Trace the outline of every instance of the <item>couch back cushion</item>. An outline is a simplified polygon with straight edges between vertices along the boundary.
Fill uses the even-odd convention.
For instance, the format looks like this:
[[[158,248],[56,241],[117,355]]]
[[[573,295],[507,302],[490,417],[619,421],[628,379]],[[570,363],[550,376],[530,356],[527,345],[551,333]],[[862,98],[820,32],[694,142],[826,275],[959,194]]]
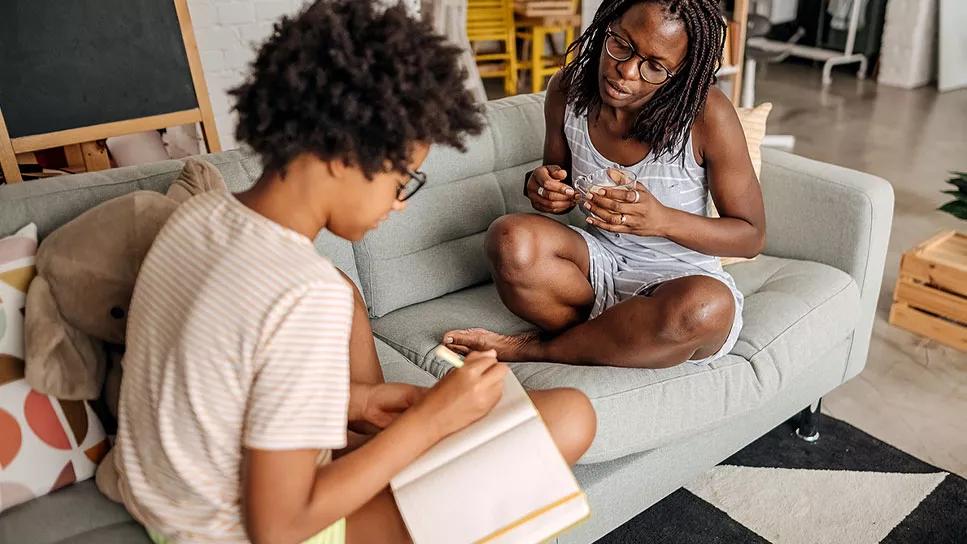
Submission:
[[[105,201],[136,190],[151,190],[164,193],[183,168],[183,161],[171,160],[139,166],[114,169],[98,172],[56,177],[36,181],[0,186],[0,237],[9,235],[31,222],[36,224],[41,238],[88,209]],[[257,157],[237,150],[201,156],[219,169],[231,191],[241,191],[251,186],[261,173],[261,166]],[[350,243],[324,231],[315,242],[317,249],[351,277],[358,285],[359,281]]]
[[[394,310],[441,296],[489,280],[488,266],[483,248],[485,233],[491,222],[506,213],[532,211],[521,193],[525,173],[540,163],[544,138],[543,95],[521,95],[487,103],[485,109],[486,127],[482,134],[469,140],[466,154],[444,147],[434,148],[423,167],[429,178],[427,185],[412,199],[404,212],[393,214],[391,218],[354,245],[356,262],[371,317],[380,317]]]

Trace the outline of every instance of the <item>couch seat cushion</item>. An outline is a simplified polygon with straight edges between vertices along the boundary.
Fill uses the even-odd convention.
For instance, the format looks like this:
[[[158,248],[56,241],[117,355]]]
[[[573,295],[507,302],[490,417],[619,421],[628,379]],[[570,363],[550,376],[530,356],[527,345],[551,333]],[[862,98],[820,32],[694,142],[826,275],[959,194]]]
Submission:
[[[729,269],[746,298],[744,313],[745,325],[733,353],[703,368],[687,364],[660,370],[570,366],[547,363],[516,363],[511,366],[525,387],[536,389],[570,386],[580,388],[590,397],[598,413],[598,435],[581,463],[599,462],[658,447],[706,429],[725,419],[750,411],[788,385],[816,358],[852,334],[859,306],[859,292],[853,280],[844,272],[818,263],[763,256],[755,260],[736,264]],[[531,328],[504,308],[492,285],[483,285],[405,308],[373,321],[375,335],[431,373],[440,377],[449,367],[431,354],[446,329],[479,326],[510,334]]]
[[[375,343],[384,376],[385,382],[402,382],[427,387],[432,386],[437,380],[434,376],[408,359],[381,340],[376,339]]]
[[[141,543],[150,544],[150,540],[140,525],[132,519],[123,506],[109,500],[97,490],[92,479],[14,507],[0,515],[0,542],[41,544],[70,543],[136,544]]]

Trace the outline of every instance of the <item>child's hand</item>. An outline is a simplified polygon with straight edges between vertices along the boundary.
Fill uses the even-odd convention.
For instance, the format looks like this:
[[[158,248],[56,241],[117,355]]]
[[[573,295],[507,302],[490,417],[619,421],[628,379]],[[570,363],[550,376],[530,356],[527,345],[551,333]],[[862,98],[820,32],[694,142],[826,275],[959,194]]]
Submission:
[[[362,416],[365,421],[381,429],[386,428],[401,414],[420,401],[427,393],[427,388],[401,383],[384,383],[370,386],[368,390]]]
[[[503,391],[504,378],[509,368],[496,360],[496,352],[492,350],[487,352],[473,352],[465,358],[463,367],[453,370],[429,391],[418,407],[435,425],[439,439],[462,429],[487,414],[500,399]]]

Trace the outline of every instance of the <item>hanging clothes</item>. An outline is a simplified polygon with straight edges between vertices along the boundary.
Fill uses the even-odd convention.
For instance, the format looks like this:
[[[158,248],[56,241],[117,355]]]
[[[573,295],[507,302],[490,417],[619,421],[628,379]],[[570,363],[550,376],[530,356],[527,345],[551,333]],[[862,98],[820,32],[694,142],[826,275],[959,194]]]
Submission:
[[[854,2],[859,1],[860,3],[858,18],[857,29],[863,28],[866,23],[866,15],[868,0],[828,0],[827,12],[831,17],[830,27],[835,30],[844,31],[848,31]]]
[[[486,102],[488,98],[474,58],[466,31],[467,19],[467,0],[421,0],[422,18],[432,26],[435,32],[445,37],[450,44],[458,46],[461,50],[460,65],[467,70],[468,76],[466,82],[466,86],[478,102]]]

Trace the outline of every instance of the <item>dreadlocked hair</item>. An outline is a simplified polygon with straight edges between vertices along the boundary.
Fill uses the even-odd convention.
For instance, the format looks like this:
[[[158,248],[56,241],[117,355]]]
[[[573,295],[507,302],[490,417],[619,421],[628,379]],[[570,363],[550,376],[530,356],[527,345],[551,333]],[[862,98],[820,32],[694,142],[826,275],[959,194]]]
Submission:
[[[696,118],[704,108],[710,87],[714,84],[724,49],[726,25],[717,0],[604,0],[588,28],[568,49],[568,54],[576,54],[564,68],[562,76],[565,85],[567,102],[573,105],[576,114],[583,115],[601,105],[599,64],[607,28],[636,4],[655,3],[663,7],[666,15],[682,22],[688,37],[688,50],[684,61],[674,76],[664,84],[638,114],[630,132],[624,137],[650,144],[656,158],[668,152],[674,158],[684,160],[686,136]]]

